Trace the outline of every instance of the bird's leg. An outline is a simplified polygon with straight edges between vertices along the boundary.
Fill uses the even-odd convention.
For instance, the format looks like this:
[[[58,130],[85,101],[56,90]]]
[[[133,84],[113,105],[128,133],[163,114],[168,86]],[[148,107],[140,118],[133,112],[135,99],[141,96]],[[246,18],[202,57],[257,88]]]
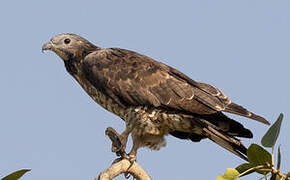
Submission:
[[[122,132],[120,136],[121,144],[122,146],[120,150],[124,152],[125,152],[126,147],[127,143],[128,137],[131,131],[131,128],[128,128],[126,125],[126,129]]]
[[[122,146],[122,142],[120,136],[116,131],[116,130],[111,127],[108,127],[105,132],[105,134],[109,137],[112,142],[111,152],[112,150],[112,152],[116,152],[116,153],[118,156],[117,152],[119,152],[120,151]]]
[[[139,147],[139,143],[138,142],[133,140],[133,146],[129,154],[127,156],[129,157],[127,157],[129,161],[133,164],[136,160],[137,151]]]
[[[139,144],[137,143],[138,142],[133,140],[133,146],[129,154],[123,154],[126,155],[121,158],[125,158],[130,161],[130,166],[128,168],[126,173],[124,173],[125,178],[127,179],[131,176],[127,173],[129,170],[133,165],[136,160],[136,156],[138,148],[139,148]]]
[[[117,156],[125,157],[128,155],[125,152],[128,136],[130,133],[131,131],[132,130],[126,127],[125,131],[120,135],[116,132],[116,130],[111,127],[108,127],[105,132],[108,137],[109,137],[112,142],[112,149],[111,147],[112,152],[115,152]]]
[[[105,132],[112,142],[112,149],[111,147],[112,152],[115,152],[117,156],[121,156],[121,157],[117,159],[112,163],[115,163],[123,159],[126,159],[130,161],[130,166],[129,166],[127,171],[130,169],[136,160],[136,155],[138,147],[139,147],[136,140],[135,142],[133,139],[133,146],[129,154],[128,153],[127,155],[125,151],[128,137],[129,133],[130,135],[131,129],[126,126],[126,128],[124,132],[120,135],[116,132],[116,130],[110,127],[107,128]],[[126,179],[127,179],[131,176],[127,173],[124,173]]]

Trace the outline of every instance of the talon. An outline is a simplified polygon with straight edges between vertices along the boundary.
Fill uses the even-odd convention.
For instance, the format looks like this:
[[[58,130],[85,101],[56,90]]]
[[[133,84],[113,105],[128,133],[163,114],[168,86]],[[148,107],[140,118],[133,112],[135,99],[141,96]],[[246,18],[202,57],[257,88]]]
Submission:
[[[137,143],[133,141],[133,146],[131,151],[128,155],[125,151],[128,137],[128,136],[131,131],[130,129],[126,128],[124,132],[121,135],[116,132],[116,130],[110,127],[106,129],[105,134],[109,137],[112,142],[112,146],[111,148],[112,152],[117,153],[115,154],[121,158],[117,158],[113,163],[115,163],[120,161],[123,159],[125,159],[129,161],[130,163],[130,165],[124,174],[124,175],[126,179],[130,178],[131,175],[128,173],[129,169],[133,166],[134,162],[136,162],[136,155],[138,147],[139,147]]]
[[[110,127],[108,127],[105,132],[105,134],[109,137],[112,142],[112,144],[111,151],[115,153],[116,153],[117,156],[121,156],[122,157],[125,153],[125,152],[127,141],[128,136],[130,131],[127,128],[121,135],[116,132],[116,130]]]
[[[135,161],[136,163],[136,156],[134,155],[129,155],[129,159],[128,159],[132,165]]]
[[[115,159],[112,163],[113,164],[120,162],[122,159],[123,158],[119,158]]]
[[[133,166],[134,162],[136,162],[136,156],[134,155],[126,154],[126,153],[121,157],[124,159],[128,160],[130,162],[130,166],[129,166],[124,174],[124,175],[126,179],[130,178],[131,175],[128,173],[129,169]]]
[[[108,127],[105,132],[105,134],[109,137],[112,142],[112,144],[111,151],[116,153],[118,155],[116,156],[121,156],[122,152],[121,153],[123,145],[122,142],[122,138],[120,136],[113,128],[109,127]]]
[[[125,178],[128,179],[132,176],[127,172],[125,172],[124,175]]]

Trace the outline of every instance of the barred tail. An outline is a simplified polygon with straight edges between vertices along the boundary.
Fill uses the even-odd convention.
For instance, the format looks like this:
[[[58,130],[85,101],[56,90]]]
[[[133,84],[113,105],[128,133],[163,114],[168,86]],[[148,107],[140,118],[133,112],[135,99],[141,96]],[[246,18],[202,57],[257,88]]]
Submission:
[[[208,124],[210,122],[203,121],[205,122],[209,125],[206,126],[208,127],[204,127],[203,130],[206,134],[208,138],[217,144],[226,149],[234,154],[247,161],[248,161],[247,156],[246,158],[247,152],[247,148],[242,144],[240,140],[229,135],[221,131],[220,131],[210,124]]]
[[[230,103],[232,104],[227,105],[226,109],[223,111],[235,114],[249,118],[263,123],[269,125],[271,124],[266,120],[266,119],[251,112],[239,105],[234,103]]]

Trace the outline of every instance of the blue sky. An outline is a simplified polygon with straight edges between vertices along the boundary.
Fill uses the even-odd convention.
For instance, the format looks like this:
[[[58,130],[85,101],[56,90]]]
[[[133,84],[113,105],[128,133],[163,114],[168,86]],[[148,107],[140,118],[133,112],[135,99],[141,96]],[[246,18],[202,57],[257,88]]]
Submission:
[[[101,171],[108,167],[115,157],[110,151],[110,140],[104,136],[105,128],[111,126],[121,132],[124,128],[124,124],[120,119],[95,104],[70,75],[66,72],[62,61],[53,53],[41,53],[41,45],[56,34],[67,32],[79,34],[101,47],[119,47],[134,50],[177,68],[195,80],[212,84],[224,91],[232,100],[265,117],[272,123],[282,111],[285,117],[278,144],[282,144],[282,170],[289,170],[290,154],[289,128],[290,100],[289,68],[290,64],[290,1],[248,0],[239,1],[223,0],[216,1],[202,0],[182,1],[148,0],[144,1],[128,0],[117,1],[109,0],[59,1],[55,0],[45,1],[36,0],[18,1],[0,1],[1,42],[0,79],[1,84],[0,103],[0,177],[20,168],[32,168],[31,172],[25,176],[23,180],[50,179],[92,179]],[[208,140],[197,144],[167,136],[167,147],[157,151],[142,149],[138,152],[137,162],[155,179],[214,179],[228,167],[235,167],[243,161]],[[258,143],[268,128],[264,125],[242,117],[232,116],[254,132],[254,139],[244,139],[244,144]],[[250,176],[242,179],[252,179],[257,176]]]

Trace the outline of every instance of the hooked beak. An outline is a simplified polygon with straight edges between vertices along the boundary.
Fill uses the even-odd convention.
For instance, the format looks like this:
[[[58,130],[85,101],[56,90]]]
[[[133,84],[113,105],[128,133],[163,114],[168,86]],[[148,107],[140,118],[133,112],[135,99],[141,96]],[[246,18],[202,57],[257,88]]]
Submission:
[[[42,48],[42,52],[46,51],[47,50],[52,50],[53,46],[52,42],[50,41],[49,41],[43,45]]]

